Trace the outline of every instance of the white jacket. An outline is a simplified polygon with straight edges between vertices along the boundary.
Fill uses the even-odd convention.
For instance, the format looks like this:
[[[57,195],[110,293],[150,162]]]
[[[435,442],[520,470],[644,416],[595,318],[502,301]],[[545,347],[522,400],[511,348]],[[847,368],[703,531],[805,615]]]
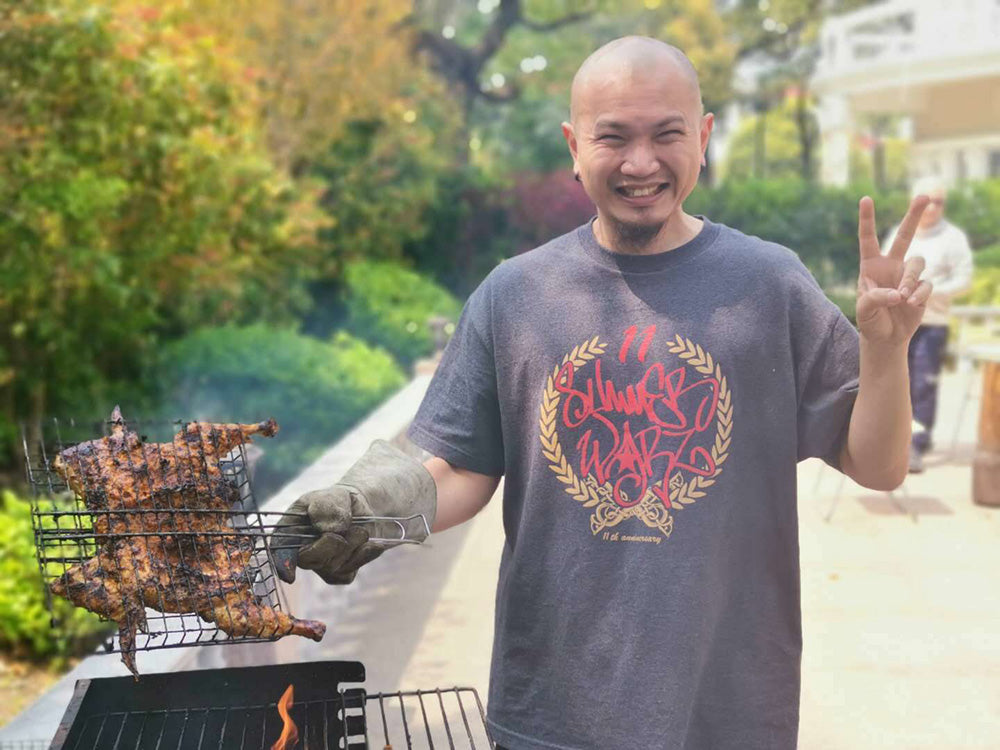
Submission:
[[[967,290],[971,285],[973,270],[973,255],[965,232],[943,219],[926,230],[918,230],[906,254],[907,259],[918,256],[925,258],[926,266],[921,278],[933,284],[933,291],[926,308],[922,325],[948,325],[951,298]],[[887,253],[898,232],[898,225],[890,231],[882,246],[883,251]]]

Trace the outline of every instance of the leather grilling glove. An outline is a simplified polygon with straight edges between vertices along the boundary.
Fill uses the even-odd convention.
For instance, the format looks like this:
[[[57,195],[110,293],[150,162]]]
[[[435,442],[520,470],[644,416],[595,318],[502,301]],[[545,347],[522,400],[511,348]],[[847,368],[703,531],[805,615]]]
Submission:
[[[420,513],[426,518],[428,529],[433,525],[436,512],[436,484],[427,469],[417,460],[383,440],[377,440],[333,487],[306,493],[292,504],[278,523],[271,541],[278,576],[285,582],[294,582],[297,567],[315,571],[326,583],[347,584],[353,581],[359,568],[376,558],[394,544],[369,540],[400,538],[402,529],[392,521],[355,523],[354,519],[375,516],[403,519]],[[423,542],[428,534],[419,519],[407,525],[407,538]],[[320,537],[310,541],[309,535]]]

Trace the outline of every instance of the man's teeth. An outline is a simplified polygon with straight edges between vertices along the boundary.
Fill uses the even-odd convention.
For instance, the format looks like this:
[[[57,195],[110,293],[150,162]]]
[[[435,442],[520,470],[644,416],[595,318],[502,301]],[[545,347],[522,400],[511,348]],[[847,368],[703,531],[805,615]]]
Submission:
[[[652,187],[640,188],[623,188],[626,195],[630,197],[643,197],[651,195],[655,193],[659,190],[659,186],[650,186]]]

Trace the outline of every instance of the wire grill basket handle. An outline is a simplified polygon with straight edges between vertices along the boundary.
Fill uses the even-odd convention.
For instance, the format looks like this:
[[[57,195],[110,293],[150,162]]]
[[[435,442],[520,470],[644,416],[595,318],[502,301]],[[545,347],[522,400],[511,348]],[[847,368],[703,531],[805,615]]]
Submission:
[[[364,526],[374,524],[385,524],[397,531],[399,535],[376,537],[369,537],[368,541],[388,546],[397,546],[401,544],[419,544],[431,534],[429,524],[424,514],[416,514],[404,517],[380,516],[360,516],[352,518],[352,525]],[[311,525],[308,513],[286,513],[281,515],[282,519],[293,518],[301,518],[303,523],[283,526],[279,525],[272,526],[272,537],[282,540],[277,544],[272,541],[270,549],[296,549],[320,537],[322,533]],[[303,531],[292,531],[301,527]],[[417,537],[422,531],[422,536]]]
[[[304,546],[320,538],[322,532],[312,526],[307,513],[281,514],[283,520],[289,518],[301,519],[301,523],[286,525],[267,525],[271,530],[269,549],[273,563],[280,577],[286,581],[294,580],[299,550]],[[359,516],[352,519],[352,525],[362,526],[376,524],[383,524],[394,530],[399,535],[370,536],[367,541],[388,548],[406,544],[419,544],[430,535],[429,522],[424,514],[415,514],[407,517],[373,516]]]
[[[353,524],[364,525],[384,522],[392,524],[399,532],[399,537],[370,537],[368,541],[391,546],[402,544],[419,544],[430,535],[430,528],[426,517],[422,514],[415,514],[402,518],[383,516],[371,516],[357,517],[353,519]],[[413,538],[415,527],[423,532],[423,539]],[[419,520],[419,524],[414,523]]]

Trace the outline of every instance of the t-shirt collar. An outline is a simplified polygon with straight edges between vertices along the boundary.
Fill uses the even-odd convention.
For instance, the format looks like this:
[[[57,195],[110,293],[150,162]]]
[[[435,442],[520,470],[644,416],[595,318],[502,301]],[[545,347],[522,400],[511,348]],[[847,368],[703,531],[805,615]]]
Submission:
[[[584,252],[599,263],[625,273],[645,273],[656,272],[686,261],[699,254],[710,246],[718,234],[719,225],[712,223],[704,216],[696,215],[703,223],[702,228],[695,237],[683,244],[670,250],[652,254],[634,255],[615,252],[604,247],[598,242],[593,229],[597,216],[595,215],[588,222],[577,229],[577,235]]]

